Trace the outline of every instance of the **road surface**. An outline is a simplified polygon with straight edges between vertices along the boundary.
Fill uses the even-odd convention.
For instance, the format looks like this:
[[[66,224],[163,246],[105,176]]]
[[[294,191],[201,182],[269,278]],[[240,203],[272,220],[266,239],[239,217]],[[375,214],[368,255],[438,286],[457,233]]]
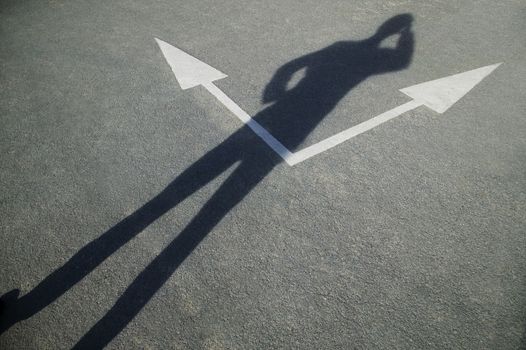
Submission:
[[[0,349],[297,349],[520,349],[526,347],[526,64],[526,8],[522,0],[352,1],[135,1],[3,0],[0,5],[0,240],[0,294],[7,305],[0,318]],[[182,91],[154,38],[170,43],[229,76],[213,83],[289,149],[296,152],[412,100],[398,89],[501,62],[500,66],[442,115],[422,105],[294,166],[289,165],[202,86]]]

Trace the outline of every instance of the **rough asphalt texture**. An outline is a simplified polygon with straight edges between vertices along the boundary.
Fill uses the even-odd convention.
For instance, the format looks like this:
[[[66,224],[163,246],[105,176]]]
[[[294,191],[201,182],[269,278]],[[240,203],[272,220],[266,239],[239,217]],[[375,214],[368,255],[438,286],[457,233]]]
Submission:
[[[292,168],[282,162],[221,220],[137,315],[106,347],[112,349],[518,349],[526,345],[526,44],[526,6],[523,0],[496,1],[412,0],[323,1],[315,0],[258,1],[157,1],[0,0],[0,295],[17,288],[24,296],[83,247],[150,200],[193,163],[240,128],[240,123],[202,87],[181,91],[154,40],[155,36],[188,52],[229,75],[216,84],[251,115],[262,109],[261,95],[276,70],[289,61],[342,40],[360,40],[369,37],[387,19],[402,12],[414,15],[415,49],[410,66],[405,70],[373,76],[351,90],[303,143],[305,147],[409,100],[397,89],[498,62],[505,63],[443,115],[421,107]],[[142,270],[179,234],[234,169],[235,165],[143,230],[59,298],[28,319],[18,322],[0,336],[0,349],[68,349],[77,343],[110,309]],[[268,148],[261,162],[277,157]]]

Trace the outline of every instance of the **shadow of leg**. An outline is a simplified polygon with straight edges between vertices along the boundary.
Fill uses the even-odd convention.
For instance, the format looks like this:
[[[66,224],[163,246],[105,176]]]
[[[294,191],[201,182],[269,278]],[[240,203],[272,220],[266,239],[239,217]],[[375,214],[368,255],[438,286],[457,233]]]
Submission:
[[[139,312],[197,246],[223,217],[247,195],[272,169],[276,163],[265,162],[269,165],[256,167],[252,164],[249,165],[244,161],[229,177],[180,234],[140,273],[104,317],[100,320],[79,340],[73,349],[100,349],[107,345]]]
[[[92,271],[106,259],[158,218],[227,169],[238,160],[240,156],[238,152],[234,152],[232,145],[237,143],[235,134],[201,158],[182,173],[159,194],[133,213],[81,249],[62,266],[49,275],[32,290],[20,299],[4,300],[4,309],[0,319],[0,335],[16,323],[32,316],[40,311],[61,296]]]

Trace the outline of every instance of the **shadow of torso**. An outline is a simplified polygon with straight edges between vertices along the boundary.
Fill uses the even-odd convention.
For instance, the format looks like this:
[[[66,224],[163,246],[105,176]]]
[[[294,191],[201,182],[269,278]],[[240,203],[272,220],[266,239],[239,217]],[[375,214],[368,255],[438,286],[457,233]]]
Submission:
[[[296,150],[321,121],[330,113],[346,94],[363,81],[372,76],[402,69],[409,64],[412,53],[412,40],[406,36],[400,38],[397,48],[379,48],[380,41],[375,38],[359,41],[341,41],[321,50],[289,62],[279,69],[265,90],[264,101],[276,101],[257,114],[254,119],[264,127],[291,151]],[[305,76],[295,85],[286,91],[286,84],[291,80],[292,76],[303,70]]]

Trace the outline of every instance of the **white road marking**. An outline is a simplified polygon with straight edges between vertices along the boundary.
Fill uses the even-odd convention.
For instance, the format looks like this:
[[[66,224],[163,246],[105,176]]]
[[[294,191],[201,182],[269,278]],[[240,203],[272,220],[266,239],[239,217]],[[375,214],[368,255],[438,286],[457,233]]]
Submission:
[[[178,82],[183,90],[187,89],[210,82],[227,77],[227,75],[181,50],[157,38],[155,38],[161,50],[172,70]]]
[[[294,165],[336,146],[354,137],[371,129],[396,117],[408,111],[416,108],[422,105],[423,103],[413,100],[406,103],[381,114],[332,136],[322,141],[294,153],[291,162],[287,162],[291,165]]]
[[[427,107],[439,113],[443,113],[459,100],[473,88],[503,63],[498,63],[457,74],[411,86],[400,90],[402,92],[415,100],[420,102]]]
[[[290,165],[293,165],[292,161],[293,155],[287,148],[251,117],[232,100],[221,90],[211,82],[202,85],[212,94],[235,115],[246,125],[250,128]]]
[[[352,138],[415,108],[423,105],[439,113],[443,113],[466,94],[475,86],[498,67],[501,63],[491,65],[412,86],[399,90],[413,99],[413,100],[401,105],[319,142],[295,153],[291,152],[279,141],[258,123],[212,82],[228,76],[223,73],[181,50],[163,41],[155,38],[182,89],[186,89],[197,86],[202,85],[246,125],[252,130],[290,165],[292,166],[334,147]]]

